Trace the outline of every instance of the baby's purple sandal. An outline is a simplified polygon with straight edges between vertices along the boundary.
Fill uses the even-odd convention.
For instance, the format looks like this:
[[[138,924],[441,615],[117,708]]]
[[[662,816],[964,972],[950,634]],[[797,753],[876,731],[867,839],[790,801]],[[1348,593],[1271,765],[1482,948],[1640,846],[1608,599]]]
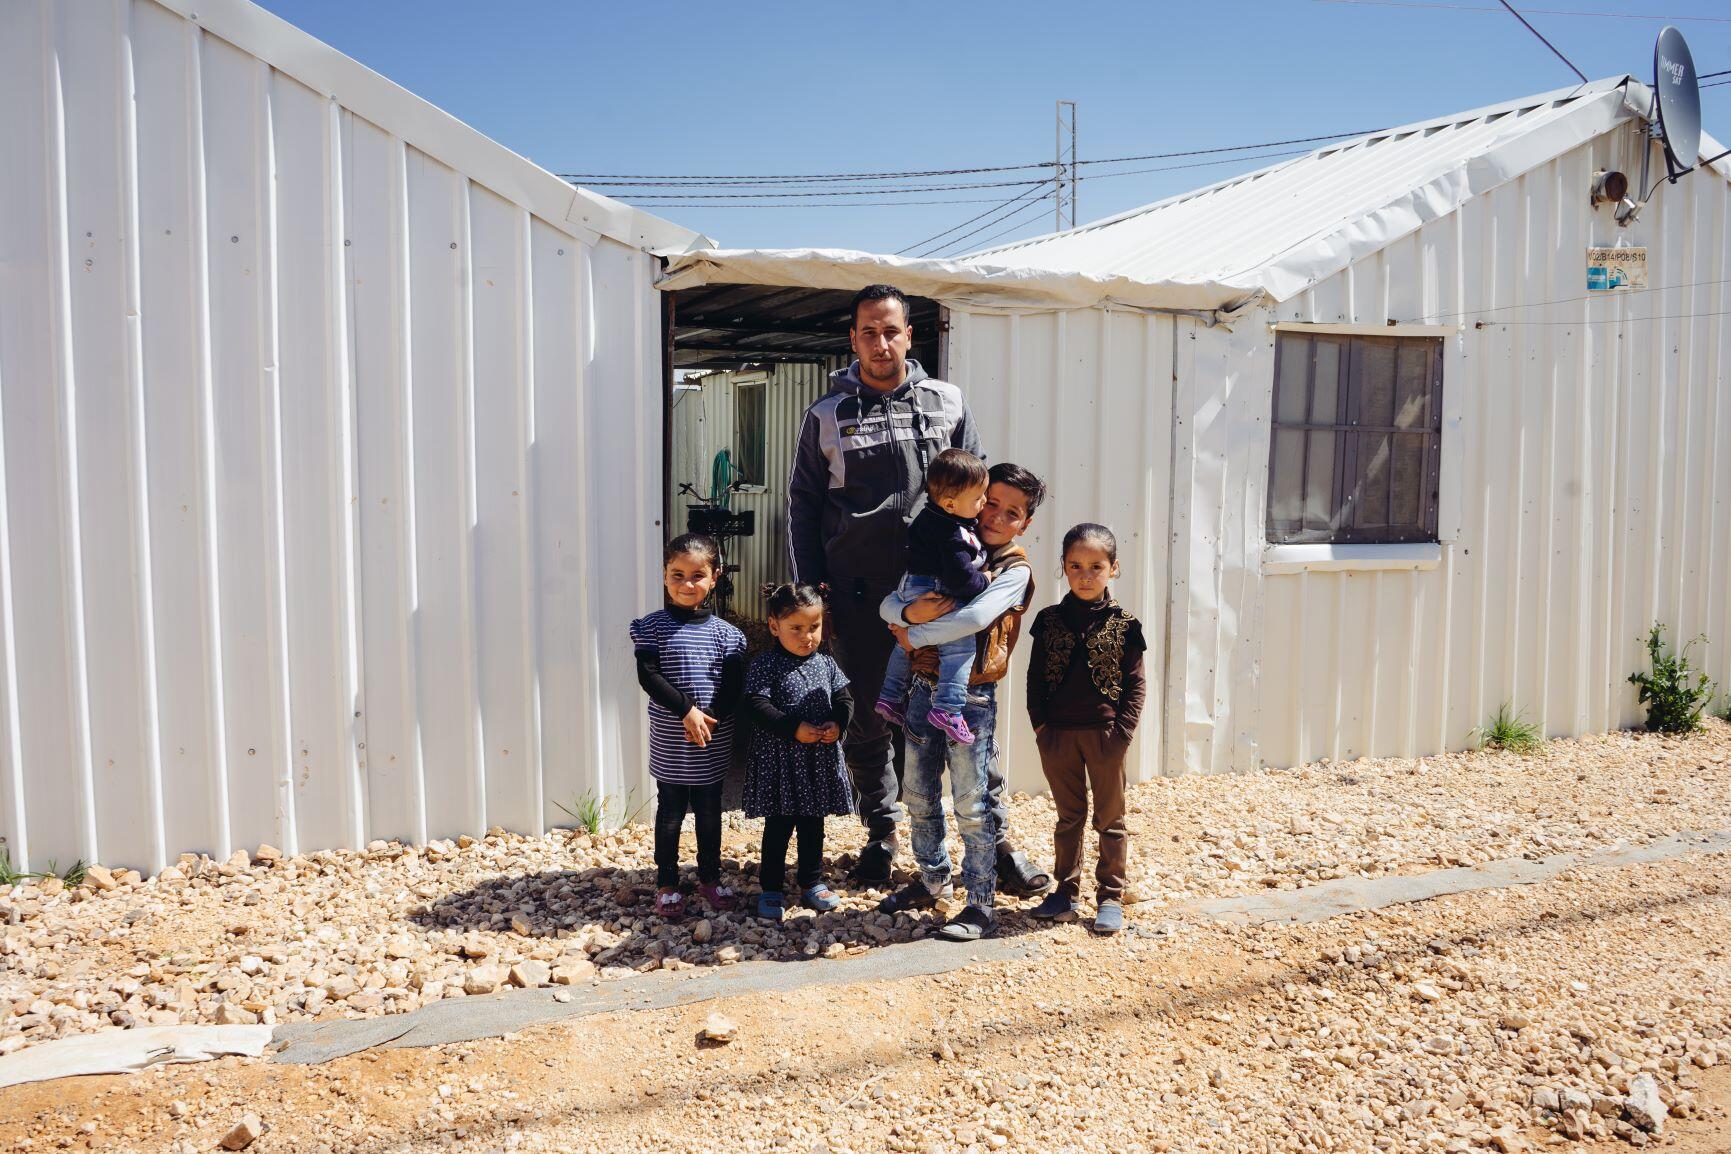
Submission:
[[[947,713],[934,708],[928,712],[927,721],[931,726],[943,732],[951,740],[960,744],[969,745],[974,744],[975,738],[961,713]]]
[[[884,698],[880,698],[875,704],[874,710],[890,724],[905,729],[906,725],[906,717],[903,705],[899,702]]]

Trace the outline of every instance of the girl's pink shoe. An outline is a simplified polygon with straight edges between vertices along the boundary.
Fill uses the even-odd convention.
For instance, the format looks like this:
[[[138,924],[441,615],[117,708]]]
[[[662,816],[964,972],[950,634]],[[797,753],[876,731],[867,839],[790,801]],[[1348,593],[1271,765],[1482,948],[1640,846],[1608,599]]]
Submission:
[[[718,912],[729,912],[737,907],[737,896],[732,888],[724,884],[700,884],[699,891],[710,908]]]
[[[670,887],[661,887],[657,891],[655,902],[655,912],[665,921],[677,921],[684,917],[686,910],[686,901],[684,895],[677,889]]]
[[[961,744],[970,745],[974,743],[975,737],[961,714],[943,712],[934,708],[928,712],[927,719],[929,724],[945,733],[949,739]]]

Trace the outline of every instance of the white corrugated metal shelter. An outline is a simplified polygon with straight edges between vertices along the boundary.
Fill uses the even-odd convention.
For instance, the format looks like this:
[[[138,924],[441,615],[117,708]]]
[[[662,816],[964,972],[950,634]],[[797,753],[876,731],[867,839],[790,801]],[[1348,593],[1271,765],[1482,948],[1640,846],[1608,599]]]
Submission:
[[[0,831],[16,864],[80,859],[156,868],[186,849],[223,853],[265,842],[303,851],[395,836],[418,840],[491,826],[539,829],[584,790],[620,795],[644,785],[641,712],[624,624],[657,597],[662,507],[661,325],[652,249],[683,249],[698,235],[565,183],[245,0],[16,0],[0,9],[0,449]]]
[[[1357,139],[1081,229],[946,263],[830,251],[695,251],[697,235],[566,184],[244,0],[18,0],[0,15],[0,442],[0,830],[16,863],[83,858],[155,868],[185,849],[221,853],[266,841],[299,850],[559,821],[558,800],[644,788],[641,712],[623,622],[657,602],[668,414],[662,293],[715,284],[842,290],[885,279],[946,309],[943,363],[971,400],[992,458],[1020,460],[1054,484],[1031,540],[1045,604],[1057,597],[1057,537],[1074,520],[1102,519],[1119,529],[1126,568],[1117,593],[1146,623],[1157,697],[1137,745],[1139,776],[1456,748],[1504,701],[1560,734],[1636,723],[1637,634],[1659,619],[1680,639],[1703,631],[1712,673],[1731,679],[1731,400],[1726,389],[1727,169],[1720,164],[1663,190],[1627,230],[1587,200],[1595,169],[1639,171],[1648,91],[1624,77]],[[1441,338],[1440,454],[1434,540],[1399,545],[1268,545],[1276,351],[1285,332]],[[1589,297],[1582,288],[1587,245],[1645,245],[1651,289]],[[1003,700],[1011,781],[1037,788],[1038,762],[1019,714],[1020,665]]]
[[[1725,685],[1731,677],[1731,397],[1726,386],[1727,180],[1723,161],[1661,190],[1628,229],[1588,199],[1596,169],[1640,173],[1650,93],[1631,78],[1616,78],[1355,139],[1099,223],[944,263],[817,250],[692,252],[672,261],[664,289],[714,282],[842,287],[883,279],[948,306],[950,377],[967,390],[991,457],[1024,463],[1053,482],[1053,505],[1038,515],[1032,553],[1053,600],[1057,538],[1072,521],[1098,518],[1117,528],[1127,556],[1118,594],[1161,642],[1159,698],[1137,744],[1140,774],[1236,770],[1363,755],[1417,755],[1459,747],[1505,701],[1556,736],[1635,724],[1642,719],[1626,675],[1645,664],[1637,636],[1661,620],[1676,640],[1706,634],[1695,653]],[[1398,545],[1270,545],[1266,534],[1277,339],[1282,328],[1316,335],[1442,338],[1442,408],[1434,541]],[[1621,243],[1649,250],[1649,291],[1587,294],[1586,247]],[[1010,780],[1034,788],[1040,779],[1027,727],[1008,723]],[[1017,684],[999,706],[1017,711]]]

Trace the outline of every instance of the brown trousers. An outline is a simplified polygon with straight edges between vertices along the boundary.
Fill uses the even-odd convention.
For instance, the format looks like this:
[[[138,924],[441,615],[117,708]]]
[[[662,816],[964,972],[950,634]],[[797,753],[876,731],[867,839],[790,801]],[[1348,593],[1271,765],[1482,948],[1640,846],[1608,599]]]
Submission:
[[[1093,826],[1099,837],[1099,855],[1096,871],[1097,901],[1122,900],[1128,859],[1128,835],[1125,820],[1125,758],[1128,746],[1102,729],[1064,730],[1047,726],[1035,736],[1044,771],[1059,815],[1054,835],[1054,871],[1059,891],[1074,899],[1079,895],[1083,835],[1088,816],[1088,791],[1093,791]]]

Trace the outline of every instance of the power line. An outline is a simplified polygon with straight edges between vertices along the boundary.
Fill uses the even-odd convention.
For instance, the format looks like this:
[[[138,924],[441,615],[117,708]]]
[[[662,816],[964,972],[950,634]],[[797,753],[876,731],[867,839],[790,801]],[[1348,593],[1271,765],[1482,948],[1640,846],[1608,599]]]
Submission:
[[[1026,164],[926,170],[824,173],[814,174],[686,174],[561,173],[561,178],[570,181],[588,180],[616,182],[629,181],[695,181],[712,183],[805,181],[828,182],[847,180],[922,178],[944,176],[1005,172],[1036,168],[1051,168],[1051,161]]]
[[[1533,26],[1520,12],[1516,10],[1508,0],[1499,0],[1503,7],[1512,15],[1573,71],[1583,84],[1589,83],[1587,76],[1571,61]]]
[[[1026,164],[898,172],[852,172],[821,174],[707,175],[571,173],[561,174],[562,179],[588,187],[625,186],[637,188],[662,187],[675,190],[662,195],[701,195],[696,193],[684,193],[683,189],[798,183],[826,184],[867,180],[895,180],[927,178],[937,176],[983,174],[1055,168],[1053,160]],[[1373,134],[1363,130],[1237,145],[1150,154],[1078,160],[1078,167],[1253,151],[1296,144],[1317,143]],[[998,183],[973,182],[956,187],[1009,187],[1038,182],[1033,180]],[[849,194],[860,195],[878,190],[852,189]],[[919,189],[893,190],[911,192]]]
[[[1481,309],[1447,313],[1424,313],[1426,320],[1440,320],[1459,317],[1476,317],[1516,309],[1538,308],[1590,301],[1606,301],[1643,294],[1696,288],[1731,283],[1731,278],[1716,279],[1620,290],[1616,292],[1599,292],[1564,298],[1499,306],[1491,306]],[[1501,321],[1487,323],[1513,323]]]
[[[1535,15],[1574,17],[1609,18],[1654,21],[1671,23],[1686,22],[1731,23],[1731,17],[1720,17],[1689,15],[1674,15],[1670,16],[1597,11],[1528,8],[1528,12]],[[1434,0],[1316,0],[1316,2],[1412,9],[1422,9],[1485,13],[1501,13],[1501,8],[1487,6],[1438,2]]]
[[[699,193],[661,194],[671,197],[676,195],[686,200],[793,199],[871,195],[894,195],[941,191],[1020,187],[1047,183],[1047,177],[1039,180],[983,182],[943,185],[924,185],[901,188],[890,187],[838,190],[811,190],[792,192]],[[631,196],[629,192],[620,192],[619,196]],[[646,197],[656,194],[642,194]]]
[[[1296,144],[1322,142],[1352,137],[1372,135],[1385,129],[1343,133],[1265,142],[1254,144],[1122,157],[1079,160],[1078,165],[1121,163],[1218,154],[1228,152],[1250,151]]]
[[[1019,222],[978,241],[970,251],[977,252],[986,250],[998,239],[1023,227],[1026,222]]]
[[[995,202],[994,207],[986,210],[944,231],[908,245],[897,251],[894,255],[902,255],[916,248],[922,248],[975,222],[1025,198],[1033,193],[1036,189],[1029,189],[1018,195],[1003,201]]]
[[[1093,174],[1088,179],[1097,180],[1115,177],[1181,170],[1243,162],[1250,162],[1304,155],[1308,154],[1307,150],[1289,150],[1279,152],[1195,162],[1186,164],[1157,166],[1145,168]]]
[[[903,207],[908,206],[1002,204],[1006,202],[993,198],[964,198],[933,200],[849,201],[746,202],[714,203],[702,201],[678,200],[661,200],[621,193],[616,198],[635,205],[659,209],[681,207],[712,209],[814,209],[868,207]]]
[[[1486,327],[1513,325],[1538,326],[1597,325],[1637,322],[1698,319],[1731,315],[1731,310],[1707,312],[1597,318],[1579,318],[1558,321],[1546,320],[1515,320],[1503,319],[1480,322]]]
[[[1030,210],[1039,208],[1047,198],[1057,195],[1055,191],[1022,205],[1006,215],[1002,215],[993,220],[989,220],[970,231],[917,255],[922,258],[954,254],[962,249],[964,242],[988,228],[1007,223],[1013,219],[1024,215]]]

